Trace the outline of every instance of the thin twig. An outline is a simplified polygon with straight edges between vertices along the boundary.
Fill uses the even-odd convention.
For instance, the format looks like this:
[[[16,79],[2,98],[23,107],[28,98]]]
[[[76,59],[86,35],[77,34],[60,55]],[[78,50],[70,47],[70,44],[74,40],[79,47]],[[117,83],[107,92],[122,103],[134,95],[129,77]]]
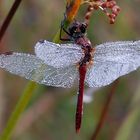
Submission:
[[[96,140],[97,136],[99,133],[104,123],[105,119],[106,116],[109,108],[109,106],[111,102],[111,101],[116,89],[119,82],[118,78],[113,84],[111,90],[110,88],[110,93],[109,94],[106,102],[102,111],[101,116],[98,123],[96,128],[91,138],[91,140]]]
[[[11,21],[14,15],[17,10],[17,9],[19,6],[21,2],[21,0],[15,0],[15,1],[12,6],[10,10],[3,23],[0,29],[0,43],[2,39]]]

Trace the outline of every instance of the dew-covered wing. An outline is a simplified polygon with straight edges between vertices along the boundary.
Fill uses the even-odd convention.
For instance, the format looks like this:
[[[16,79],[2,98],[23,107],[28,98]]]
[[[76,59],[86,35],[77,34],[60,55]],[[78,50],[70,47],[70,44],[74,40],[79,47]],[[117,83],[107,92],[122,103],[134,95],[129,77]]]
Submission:
[[[80,60],[84,55],[84,54],[80,46],[75,44],[59,44],[53,43],[45,40],[43,41],[38,42],[35,46],[35,52],[36,56],[43,60],[44,60],[44,62],[48,65],[58,68],[66,67],[71,65],[75,64],[80,61]]]
[[[111,83],[116,79],[121,76],[129,73],[137,69],[140,65],[140,41],[120,41],[118,42],[112,42],[106,43],[99,45],[96,47],[94,56],[93,61],[93,65],[89,69],[87,73],[86,79],[86,83],[91,87],[97,86],[98,87],[107,85]]]
[[[1,54],[0,57],[0,67],[11,73],[18,75],[39,83],[51,86],[60,87],[71,87],[76,77],[78,72],[77,71],[76,66],[69,67],[63,68],[55,68],[47,65],[40,59],[33,55],[20,53],[13,53],[8,55],[4,54]]]

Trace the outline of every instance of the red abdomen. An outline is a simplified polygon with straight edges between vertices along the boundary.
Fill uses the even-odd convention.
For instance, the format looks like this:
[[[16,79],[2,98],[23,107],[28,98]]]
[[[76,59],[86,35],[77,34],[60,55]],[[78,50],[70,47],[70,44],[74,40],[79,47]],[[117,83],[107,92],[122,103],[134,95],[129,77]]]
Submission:
[[[82,116],[83,112],[83,99],[84,87],[84,83],[86,72],[86,68],[87,70],[86,65],[87,64],[83,64],[83,65],[79,67],[79,86],[78,99],[77,103],[76,116],[76,121],[75,119],[76,127],[75,125],[76,129],[77,134],[78,133],[80,129],[81,125]]]

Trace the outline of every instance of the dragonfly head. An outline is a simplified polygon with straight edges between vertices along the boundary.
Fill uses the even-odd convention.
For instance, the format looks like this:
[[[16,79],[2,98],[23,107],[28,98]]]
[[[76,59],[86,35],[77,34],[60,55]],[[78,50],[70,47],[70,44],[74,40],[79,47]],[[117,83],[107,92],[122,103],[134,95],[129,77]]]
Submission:
[[[75,39],[81,37],[83,37],[85,35],[87,27],[87,24],[83,23],[81,23],[76,21],[73,23],[72,24],[69,28],[69,32],[72,38],[73,37]]]

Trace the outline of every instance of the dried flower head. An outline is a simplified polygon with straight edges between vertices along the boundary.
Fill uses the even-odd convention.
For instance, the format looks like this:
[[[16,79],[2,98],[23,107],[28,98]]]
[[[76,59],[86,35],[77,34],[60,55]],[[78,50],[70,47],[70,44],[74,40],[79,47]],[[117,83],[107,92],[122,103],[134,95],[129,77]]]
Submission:
[[[115,0],[83,0],[82,3],[87,3],[89,4],[85,17],[85,21],[88,25],[92,11],[95,10],[101,9],[109,18],[110,22],[110,24],[113,24],[114,23],[117,16],[120,11],[120,9]]]

